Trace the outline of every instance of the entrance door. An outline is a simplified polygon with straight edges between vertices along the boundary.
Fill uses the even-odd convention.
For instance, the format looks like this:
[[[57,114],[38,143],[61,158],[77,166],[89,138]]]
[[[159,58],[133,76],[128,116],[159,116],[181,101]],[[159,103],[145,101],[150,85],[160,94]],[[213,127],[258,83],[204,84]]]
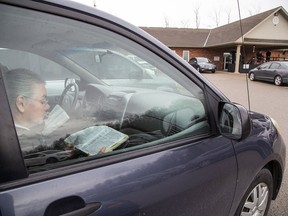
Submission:
[[[231,64],[232,62],[232,54],[230,53],[224,53],[224,59],[223,57],[224,61],[224,65],[223,63],[224,67],[224,70],[228,70],[228,64]]]

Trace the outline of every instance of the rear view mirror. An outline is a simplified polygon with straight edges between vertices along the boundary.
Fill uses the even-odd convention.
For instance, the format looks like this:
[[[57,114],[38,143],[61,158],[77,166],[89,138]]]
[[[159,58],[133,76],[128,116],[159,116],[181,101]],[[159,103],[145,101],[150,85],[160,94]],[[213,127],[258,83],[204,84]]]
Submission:
[[[96,54],[95,57],[95,62],[97,63],[101,63],[101,58],[99,54]]]
[[[224,136],[230,138],[230,139],[239,140],[244,139],[250,134],[251,128],[251,122],[249,114],[246,108],[245,109],[242,105],[229,103],[227,102],[221,102],[219,105],[219,114],[218,112],[219,117],[218,121],[220,133]]]

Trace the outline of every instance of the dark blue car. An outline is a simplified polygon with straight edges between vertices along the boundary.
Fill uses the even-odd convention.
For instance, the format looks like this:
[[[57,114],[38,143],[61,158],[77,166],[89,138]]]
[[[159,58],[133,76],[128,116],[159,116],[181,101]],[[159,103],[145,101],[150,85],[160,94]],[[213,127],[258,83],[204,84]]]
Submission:
[[[256,80],[269,82],[273,83],[277,86],[288,84],[288,62],[286,61],[275,61],[271,62],[266,62],[250,70],[248,75],[250,80],[252,81],[256,81]]]
[[[121,216],[195,216],[266,215],[272,199],[276,199],[281,185],[284,170],[286,149],[276,122],[268,116],[247,110],[243,106],[233,103],[185,61],[164,45],[140,29],[120,19],[93,8],[70,1],[56,1],[0,0],[0,21],[1,25],[0,44],[0,104],[0,216],[74,215]],[[37,84],[40,90],[31,95],[26,93],[35,89],[35,84],[28,85],[16,94],[11,86],[11,75],[16,72],[21,75],[29,73],[45,82]],[[48,151],[58,151],[66,155],[60,160],[37,158],[42,163],[32,163],[30,155],[42,155]],[[33,106],[43,107],[42,119],[34,120],[39,113],[25,108]],[[132,59],[128,56],[135,56],[145,63],[145,67]],[[40,91],[45,93],[42,98],[35,97]],[[24,80],[19,80],[17,86],[23,86]]]

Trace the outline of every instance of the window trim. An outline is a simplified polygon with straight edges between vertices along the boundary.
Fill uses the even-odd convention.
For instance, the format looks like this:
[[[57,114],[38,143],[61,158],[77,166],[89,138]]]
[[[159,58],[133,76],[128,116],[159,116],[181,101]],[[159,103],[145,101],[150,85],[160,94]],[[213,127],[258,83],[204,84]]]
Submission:
[[[12,114],[10,109],[5,87],[3,82],[3,78],[1,68],[0,71],[0,100],[4,103],[1,103],[0,116],[1,116],[0,127],[0,138],[1,142],[0,149],[0,164],[2,165],[0,171],[0,183],[28,177],[28,173],[26,169],[20,146],[18,140],[14,124],[12,117]]]

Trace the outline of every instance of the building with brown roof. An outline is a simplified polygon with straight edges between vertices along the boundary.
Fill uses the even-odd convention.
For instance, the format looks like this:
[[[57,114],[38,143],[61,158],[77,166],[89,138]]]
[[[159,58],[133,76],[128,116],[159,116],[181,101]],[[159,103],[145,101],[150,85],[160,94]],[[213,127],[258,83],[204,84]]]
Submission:
[[[144,30],[159,40],[178,54],[188,61],[191,57],[200,56],[204,56],[210,58],[217,66],[217,70],[227,70],[231,72],[243,72],[266,60],[266,52],[269,50],[271,54],[270,60],[288,60],[288,14],[284,8],[280,6],[274,9],[225,25],[212,29],[172,28],[148,27],[140,27]],[[263,58],[257,61],[257,53],[262,53]]]

